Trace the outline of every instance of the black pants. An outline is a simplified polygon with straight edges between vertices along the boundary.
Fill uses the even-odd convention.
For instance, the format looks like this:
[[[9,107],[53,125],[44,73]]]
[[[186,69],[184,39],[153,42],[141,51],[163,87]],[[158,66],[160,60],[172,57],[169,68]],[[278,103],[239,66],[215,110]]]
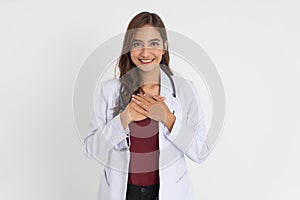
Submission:
[[[140,186],[129,184],[127,184],[127,187],[126,200],[158,200],[159,186],[159,184],[152,185],[148,186]]]

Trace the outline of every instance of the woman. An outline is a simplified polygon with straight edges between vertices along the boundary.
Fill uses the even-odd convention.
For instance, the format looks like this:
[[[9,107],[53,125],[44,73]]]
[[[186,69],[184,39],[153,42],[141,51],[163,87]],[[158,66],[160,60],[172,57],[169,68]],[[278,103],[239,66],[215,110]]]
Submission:
[[[194,199],[185,159],[185,155],[194,161],[199,163],[204,160],[200,155],[207,134],[199,99],[194,86],[192,82],[173,75],[169,66],[168,40],[164,24],[157,14],[146,12],[141,12],[130,21],[125,36],[121,55],[118,61],[120,75],[119,79],[112,79],[102,83],[100,94],[97,100],[93,118],[90,123],[88,134],[84,141],[87,156],[105,164],[99,188],[98,200],[133,200],[138,199],[153,200],[157,199],[168,200],[190,200]]]

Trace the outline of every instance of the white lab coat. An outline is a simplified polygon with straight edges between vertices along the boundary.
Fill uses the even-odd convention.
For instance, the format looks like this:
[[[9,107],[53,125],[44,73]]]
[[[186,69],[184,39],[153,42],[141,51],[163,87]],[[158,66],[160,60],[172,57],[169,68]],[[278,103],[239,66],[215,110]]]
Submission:
[[[170,110],[175,112],[176,120],[170,133],[163,123],[159,122],[159,145],[160,149],[159,160],[159,171],[160,181],[159,200],[193,200],[194,198],[190,178],[188,173],[184,154],[195,162],[200,163],[205,159],[200,156],[201,149],[205,148],[205,141],[207,134],[205,126],[203,113],[201,109],[199,97],[192,82],[180,77],[172,76],[175,84],[176,92],[176,98],[173,97],[173,92],[171,83],[167,75],[160,69],[160,78],[161,82],[160,95],[165,97],[165,102]],[[89,158],[97,160],[105,165],[103,172],[101,176],[97,200],[125,200],[126,193],[130,153],[126,138],[129,137],[129,127],[124,132],[119,115],[113,117],[113,108],[119,93],[120,83],[118,79],[111,79],[102,83],[101,90],[94,109],[94,114],[90,122],[87,136],[84,141],[85,153]]]

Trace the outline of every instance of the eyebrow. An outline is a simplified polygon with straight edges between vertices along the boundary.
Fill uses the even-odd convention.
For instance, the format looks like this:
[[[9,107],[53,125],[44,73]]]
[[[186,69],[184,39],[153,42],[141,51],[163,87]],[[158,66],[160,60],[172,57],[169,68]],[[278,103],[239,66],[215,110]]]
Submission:
[[[149,42],[158,41],[160,42],[161,40],[157,38],[155,38],[150,40],[149,41]],[[133,42],[144,42],[142,40],[134,39]]]

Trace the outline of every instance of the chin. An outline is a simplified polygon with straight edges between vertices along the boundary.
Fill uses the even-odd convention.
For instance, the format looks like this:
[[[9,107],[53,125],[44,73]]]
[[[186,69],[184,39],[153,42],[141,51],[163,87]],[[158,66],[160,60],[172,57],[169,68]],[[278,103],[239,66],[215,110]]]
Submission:
[[[157,63],[153,64],[141,64],[137,67],[142,71],[145,72],[149,72],[154,70],[158,68],[159,68],[159,64],[155,64]]]

